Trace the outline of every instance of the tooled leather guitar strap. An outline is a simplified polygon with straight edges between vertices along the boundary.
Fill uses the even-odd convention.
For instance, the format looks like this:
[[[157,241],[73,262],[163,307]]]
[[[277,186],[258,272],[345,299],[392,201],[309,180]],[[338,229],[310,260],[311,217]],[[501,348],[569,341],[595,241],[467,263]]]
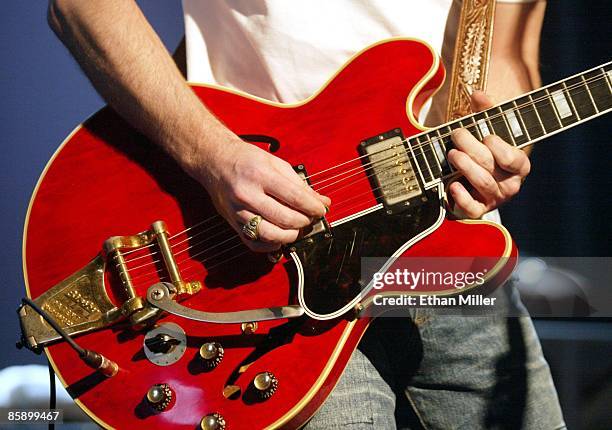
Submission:
[[[496,0],[463,0],[458,25],[453,60],[446,116],[447,120],[457,119],[471,113],[470,102],[470,96],[471,90],[486,90],[489,61],[491,51]]]

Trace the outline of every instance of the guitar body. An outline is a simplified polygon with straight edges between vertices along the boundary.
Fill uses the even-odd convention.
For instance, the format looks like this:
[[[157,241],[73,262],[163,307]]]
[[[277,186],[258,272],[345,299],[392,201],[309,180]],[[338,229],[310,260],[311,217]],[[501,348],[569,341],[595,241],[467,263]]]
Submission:
[[[379,204],[364,170],[335,188],[320,191],[333,199],[327,218],[335,237],[323,246],[295,250],[274,265],[266,256],[248,252],[226,223],[219,219],[204,189],[182,172],[175,162],[124,123],[114,112],[107,108],[94,115],[68,137],[47,166],[34,192],[25,225],[24,268],[29,297],[36,298],[98,256],[105,240],[114,235],[130,235],[146,230],[155,220],[164,220],[171,235],[195,225],[199,227],[175,236],[175,256],[184,279],[202,281],[202,290],[180,302],[183,306],[204,311],[227,312],[301,303],[309,309],[302,318],[261,321],[253,333],[244,332],[242,324],[218,324],[198,322],[169,314],[162,315],[155,324],[176,323],[187,333],[186,351],[176,363],[164,366],[152,363],[143,352],[143,340],[147,330],[138,330],[125,323],[77,336],[78,344],[99,352],[119,364],[119,373],[108,379],[81,363],[65,342],[53,343],[46,350],[55,370],[81,408],[103,427],[124,429],[197,428],[203,416],[216,412],[224,417],[228,429],[297,428],[313,415],[332,390],[368,325],[369,318],[354,319],[352,309],[359,298],[351,291],[342,296],[343,281],[356,275],[361,257],[419,256],[516,257],[516,250],[506,231],[492,223],[447,221],[440,199],[444,190],[438,188],[427,191],[428,200],[417,209],[386,217],[383,209],[367,211]],[[208,86],[192,86],[196,94],[227,127],[294,165],[303,165],[310,175],[360,156],[358,146],[363,140],[398,127],[406,137],[422,132],[414,117],[424,102],[441,86],[445,73],[435,53],[427,46],[415,40],[395,39],[368,48],[350,61],[320,92],[300,104],[280,105],[225,89]],[[126,255],[136,293],[144,297],[150,285],[165,279],[163,267],[148,248]],[[148,405],[145,396],[152,384],[168,383],[174,394],[168,409],[158,413]],[[278,389],[265,401],[252,394],[252,381],[257,373],[271,371],[278,380]],[[198,351],[203,342],[219,342],[225,350],[222,362],[211,370],[200,365]],[[104,271],[104,289],[116,307],[125,300],[124,291],[114,275],[114,260],[108,259]],[[67,324],[97,310],[76,299],[70,303],[55,303],[57,313],[62,313]],[[240,393],[227,397],[223,391],[229,385],[241,387]],[[497,275],[500,282],[508,273],[509,265]],[[335,288],[334,295],[326,296],[326,291]]]

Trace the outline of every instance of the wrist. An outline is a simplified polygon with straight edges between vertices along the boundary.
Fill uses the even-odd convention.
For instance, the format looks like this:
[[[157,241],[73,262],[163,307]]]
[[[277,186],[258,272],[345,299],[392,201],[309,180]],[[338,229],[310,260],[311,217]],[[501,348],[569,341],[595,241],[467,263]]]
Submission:
[[[208,191],[209,185],[219,182],[223,172],[228,169],[228,165],[233,157],[231,154],[235,153],[239,146],[245,144],[223,125],[218,128],[212,129],[212,127],[208,128],[201,133],[193,133],[187,138],[176,144],[170,152],[173,157],[184,171],[203,185]]]

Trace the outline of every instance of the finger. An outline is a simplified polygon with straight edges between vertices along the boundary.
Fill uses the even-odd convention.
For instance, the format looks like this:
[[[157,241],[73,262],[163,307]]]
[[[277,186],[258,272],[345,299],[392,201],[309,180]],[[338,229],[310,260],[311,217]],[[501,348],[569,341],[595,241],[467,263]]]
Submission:
[[[319,199],[314,191],[308,187],[303,185],[299,185],[292,181],[283,180],[280,175],[272,173],[264,182],[264,191],[269,195],[273,196],[290,207],[301,212],[306,215],[313,218],[320,218],[324,216],[326,212],[325,204]]]
[[[495,164],[505,171],[525,177],[529,174],[531,166],[529,159],[525,153],[521,150],[508,144],[504,140],[497,136],[493,135],[488,135],[483,141],[484,145],[488,148],[495,161]]]
[[[522,178],[517,175],[511,175],[506,172],[502,172],[504,173],[494,175],[497,179],[499,189],[503,195],[503,199],[507,200],[519,192],[522,184]]]
[[[277,251],[281,246],[280,244],[270,243],[259,241],[251,241],[241,236],[241,239],[246,246],[251,250],[255,252],[262,253],[267,253]]]
[[[479,112],[490,108],[494,106],[492,101],[483,91],[477,90],[471,94],[470,101],[471,107],[474,112]]]
[[[309,185],[307,181],[297,174],[291,165],[283,160],[278,160],[282,162],[276,167],[290,180],[298,185],[301,185],[308,189],[312,191],[312,195],[323,203],[324,206],[330,207],[331,203],[331,199],[328,197],[318,193]]]
[[[248,208],[253,212],[257,213],[270,222],[284,229],[301,229],[311,224],[313,220],[302,213],[288,207],[271,197],[259,191],[253,199]]]
[[[449,187],[449,191],[455,203],[455,207],[470,218],[476,219],[481,217],[485,213],[487,212],[487,206],[481,202],[475,200],[462,184],[459,182],[452,182]]]
[[[488,171],[492,173],[495,167],[495,163],[494,158],[490,150],[473,136],[470,132],[465,129],[457,129],[452,131],[451,136],[456,148],[467,154],[477,163]]]
[[[269,252],[278,250],[282,245],[279,243],[272,243],[260,241],[256,241],[250,240],[243,235],[242,230],[242,224],[241,224],[232,220],[229,223],[236,232],[240,240],[251,250],[255,252]],[[227,243],[227,250],[229,250],[238,245],[234,245],[235,238],[234,236],[231,241],[227,239],[219,241],[219,244],[223,244]],[[218,251],[221,253],[222,251]]]
[[[502,198],[501,192],[495,179],[492,174],[479,165],[466,154],[453,148],[448,154],[448,158],[451,163],[470,183],[482,196],[486,201],[493,201]]]
[[[262,242],[278,245],[294,242],[297,238],[299,231],[296,229],[283,229],[273,224],[264,218],[260,222],[257,228],[258,240]],[[256,216],[254,213],[248,210],[241,210],[237,212],[238,224],[242,237],[247,240],[242,233],[242,227],[249,222],[252,218]]]

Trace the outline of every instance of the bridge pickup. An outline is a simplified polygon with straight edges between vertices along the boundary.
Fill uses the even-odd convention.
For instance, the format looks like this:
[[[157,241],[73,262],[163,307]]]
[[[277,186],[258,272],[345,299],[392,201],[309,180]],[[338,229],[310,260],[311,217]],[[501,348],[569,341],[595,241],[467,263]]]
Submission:
[[[388,214],[398,213],[412,206],[427,200],[410,158],[407,146],[400,129],[395,129],[362,141],[359,147],[359,151],[362,156],[363,167],[378,201],[382,204]]]

